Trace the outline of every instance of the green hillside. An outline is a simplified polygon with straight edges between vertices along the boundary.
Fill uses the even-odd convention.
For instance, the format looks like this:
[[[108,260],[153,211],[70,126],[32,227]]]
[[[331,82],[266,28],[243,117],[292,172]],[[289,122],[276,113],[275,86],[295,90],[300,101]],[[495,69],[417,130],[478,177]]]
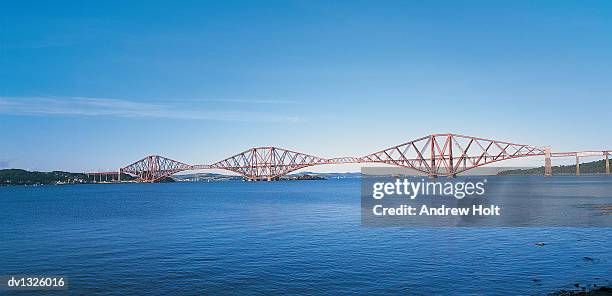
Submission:
[[[59,171],[45,172],[28,171],[21,169],[2,169],[0,172],[0,185],[37,185],[60,184],[73,184],[92,183],[92,178],[83,173],[75,173]],[[127,181],[135,178],[125,174],[122,174],[121,179]]]
[[[582,163],[580,165],[580,174],[601,174],[605,173],[605,160],[602,159],[597,161]],[[497,174],[499,175],[544,175],[544,166],[541,167],[534,168],[528,169],[520,169],[504,171]],[[553,175],[558,174],[576,174],[576,165],[563,165],[561,166],[553,166],[552,169]]]

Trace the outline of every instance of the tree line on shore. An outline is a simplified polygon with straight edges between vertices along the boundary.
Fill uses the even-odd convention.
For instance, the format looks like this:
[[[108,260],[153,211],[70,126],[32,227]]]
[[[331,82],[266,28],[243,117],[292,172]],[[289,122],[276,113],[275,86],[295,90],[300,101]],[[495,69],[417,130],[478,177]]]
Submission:
[[[60,171],[43,172],[31,171],[20,169],[2,169],[0,172],[0,185],[39,185],[62,184],[77,184],[94,183],[93,175],[88,175],[84,173],[76,173]],[[121,174],[121,180],[128,181],[135,178],[126,174]],[[100,180],[97,177],[96,180]]]
[[[591,162],[580,163],[580,174],[605,174],[605,160],[599,160]],[[499,173],[498,175],[544,175],[544,166],[540,167],[527,169],[519,169],[504,171]],[[552,169],[553,174],[576,174],[576,165],[561,165],[559,166],[553,166]]]

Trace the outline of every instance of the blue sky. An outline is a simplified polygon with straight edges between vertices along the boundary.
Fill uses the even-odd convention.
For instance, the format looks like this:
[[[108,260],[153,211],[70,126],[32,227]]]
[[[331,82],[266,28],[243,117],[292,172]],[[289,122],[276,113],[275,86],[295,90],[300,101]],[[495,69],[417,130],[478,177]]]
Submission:
[[[58,169],[76,171],[116,169],[153,152],[189,163],[210,163],[254,146],[275,145],[324,157],[359,156],[434,132],[453,132],[535,145],[552,145],[554,151],[612,149],[612,139],[609,135],[612,104],[612,1],[220,1],[129,1],[49,1],[4,3],[0,15],[0,166],[42,170]],[[320,168],[324,170],[351,169],[347,168]]]

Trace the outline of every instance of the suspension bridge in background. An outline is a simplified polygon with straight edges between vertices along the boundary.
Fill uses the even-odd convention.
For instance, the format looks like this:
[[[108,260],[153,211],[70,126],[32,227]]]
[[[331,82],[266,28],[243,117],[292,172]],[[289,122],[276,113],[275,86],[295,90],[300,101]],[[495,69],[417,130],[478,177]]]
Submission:
[[[610,165],[609,156],[612,150],[564,152],[552,152],[550,146],[539,147],[449,133],[429,135],[378,151],[374,153],[359,157],[324,158],[276,147],[255,147],[211,164],[188,164],[158,155],[150,155],[114,172],[105,172],[87,173],[95,178],[117,181],[121,181],[121,174],[133,175],[138,182],[157,182],[182,171],[217,169],[230,171],[239,174],[249,181],[270,181],[277,180],[290,173],[303,168],[320,165],[361,163],[368,164],[383,164],[407,168],[431,177],[443,176],[452,177],[469,170],[506,160],[529,157],[544,157],[545,169],[544,175],[552,176],[552,157],[576,157],[576,174],[580,175],[580,157],[601,156],[605,161],[605,173],[610,175]]]

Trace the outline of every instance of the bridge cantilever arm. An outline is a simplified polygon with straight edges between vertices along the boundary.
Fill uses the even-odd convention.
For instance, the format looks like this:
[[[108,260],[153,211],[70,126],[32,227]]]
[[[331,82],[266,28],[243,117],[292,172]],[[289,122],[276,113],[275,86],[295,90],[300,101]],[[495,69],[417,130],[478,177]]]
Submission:
[[[155,181],[180,171],[212,169],[223,169],[235,172],[250,180],[272,179],[285,175],[299,169],[316,165],[330,164],[375,163],[400,166],[418,170],[436,176],[442,173],[453,176],[460,172],[496,162],[515,158],[548,155],[552,157],[577,156],[610,156],[611,150],[547,153],[544,148],[540,147],[450,133],[440,133],[425,136],[360,157],[346,157],[324,158],[273,146],[255,147],[211,164],[187,164],[157,155],[148,156],[120,169],[120,172],[134,175],[145,181]]]

